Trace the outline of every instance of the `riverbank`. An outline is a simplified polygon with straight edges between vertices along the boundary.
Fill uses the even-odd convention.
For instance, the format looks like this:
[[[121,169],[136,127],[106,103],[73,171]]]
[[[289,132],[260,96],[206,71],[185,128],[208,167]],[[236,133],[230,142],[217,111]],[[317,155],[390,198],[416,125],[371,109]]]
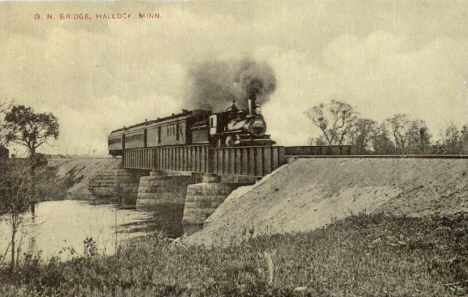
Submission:
[[[120,249],[116,256],[101,257],[92,253],[92,244],[88,245],[88,253],[64,264],[53,260],[44,265],[32,258],[27,258],[13,275],[2,270],[3,279],[0,288],[0,296],[215,296],[460,296],[468,294],[468,251],[468,215],[462,214],[414,218],[390,216],[377,214],[352,216],[315,231],[293,234],[262,235],[251,239],[246,233],[240,243],[225,247],[184,246],[180,241],[169,241],[160,236],[145,239]]]
[[[52,160],[48,163],[57,168],[57,179],[59,182],[68,179],[66,178],[71,178],[73,182],[67,191],[67,196],[72,199],[94,199],[88,189],[89,181],[96,177],[99,172],[112,168],[118,165],[122,161],[119,159],[113,159],[109,158],[107,159],[68,159],[64,161],[58,160]]]
[[[94,198],[88,189],[89,181],[95,177],[101,171],[115,167],[120,163],[120,159],[109,159],[49,159],[48,164],[44,167],[39,169],[38,180],[38,191],[43,200],[81,199],[90,200]]]

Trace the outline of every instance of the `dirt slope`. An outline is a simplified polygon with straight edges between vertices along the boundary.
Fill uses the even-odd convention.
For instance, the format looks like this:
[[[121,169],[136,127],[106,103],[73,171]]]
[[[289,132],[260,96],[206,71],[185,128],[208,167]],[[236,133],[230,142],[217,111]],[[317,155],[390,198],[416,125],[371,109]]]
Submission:
[[[71,198],[87,198],[92,196],[88,189],[89,180],[95,177],[98,172],[117,166],[122,161],[119,159],[108,159],[65,159],[49,160],[49,165],[52,166],[57,167],[56,181],[59,182],[68,179],[72,185],[67,191],[68,196]]]
[[[265,180],[254,186],[241,188],[231,194],[208,220],[205,229],[187,238],[187,243],[225,243],[252,234],[294,232],[311,230],[325,226],[335,220],[344,218],[352,214],[379,212],[388,212],[401,215],[419,216],[437,213],[468,212],[468,160],[416,159],[300,159],[279,169]]]

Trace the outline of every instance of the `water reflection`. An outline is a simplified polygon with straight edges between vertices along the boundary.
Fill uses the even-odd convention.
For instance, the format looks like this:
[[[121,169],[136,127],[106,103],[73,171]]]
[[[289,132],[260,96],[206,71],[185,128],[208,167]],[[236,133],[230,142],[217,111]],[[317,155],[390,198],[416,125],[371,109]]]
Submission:
[[[184,228],[182,224],[183,206],[170,206],[157,208],[150,211],[131,209],[120,209],[114,204],[107,204],[93,205],[86,201],[65,200],[67,201],[58,201],[42,202],[35,205],[34,211],[25,215],[25,221],[22,234],[17,235],[18,240],[22,235],[22,252],[29,252],[42,251],[43,258],[48,258],[54,255],[66,260],[70,256],[69,249],[74,249],[79,253],[83,252],[83,241],[88,238],[93,238],[100,252],[107,254],[113,254],[117,245],[129,239],[148,234],[162,229],[168,236],[173,238],[181,236],[184,232]],[[0,231],[3,238],[0,243],[0,251],[2,255],[5,253],[11,233],[7,215],[0,218]],[[188,228],[189,233],[194,233],[193,228]]]
[[[122,227],[126,230],[123,232],[138,233],[149,233],[157,231],[163,231],[168,237],[175,238],[180,236],[184,233],[184,229],[182,223],[183,211],[184,207],[179,205],[169,205],[162,207],[154,207],[144,211],[145,217],[140,220],[137,220],[122,224]]]

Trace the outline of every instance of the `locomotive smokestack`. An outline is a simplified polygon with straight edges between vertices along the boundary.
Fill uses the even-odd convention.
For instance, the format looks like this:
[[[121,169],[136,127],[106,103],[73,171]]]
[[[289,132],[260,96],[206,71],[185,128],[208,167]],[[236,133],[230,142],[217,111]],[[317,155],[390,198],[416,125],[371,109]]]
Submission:
[[[248,109],[249,115],[253,115],[256,107],[256,96],[257,95],[253,94],[249,96],[248,101]]]

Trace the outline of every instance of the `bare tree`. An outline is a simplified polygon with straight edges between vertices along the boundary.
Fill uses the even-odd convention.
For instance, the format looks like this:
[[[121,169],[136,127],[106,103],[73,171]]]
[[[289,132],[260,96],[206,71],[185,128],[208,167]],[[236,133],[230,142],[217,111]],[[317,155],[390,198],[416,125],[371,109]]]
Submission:
[[[321,136],[314,138],[316,137],[310,137],[308,141],[309,146],[310,145],[314,145],[323,146],[328,144],[324,136],[322,134]]]
[[[430,141],[431,137],[427,126],[423,120],[413,120],[404,114],[396,114],[396,115],[385,120],[385,123],[389,130],[389,132],[395,145],[396,152],[404,154],[412,153],[419,154],[431,152],[431,145]]]
[[[382,123],[375,128],[375,132],[372,138],[372,145],[374,153],[377,154],[382,155],[395,154],[396,151],[394,143],[392,142],[390,134],[385,124],[386,123]]]
[[[464,125],[461,130],[460,133],[461,151],[464,154],[468,154],[468,125]]]
[[[385,121],[388,125],[389,129],[394,141],[396,149],[401,151],[405,151],[407,144],[407,128],[410,122],[408,116],[403,114],[397,114],[390,118]]]
[[[350,133],[350,137],[351,143],[354,147],[355,152],[358,154],[368,154],[371,150],[371,143],[374,138],[376,131],[377,123],[371,119],[363,118],[358,118],[353,126]]]
[[[29,162],[17,162],[13,163],[5,160],[0,163],[0,212],[5,214],[8,216],[11,229],[11,237],[9,243],[9,248],[11,255],[11,269],[14,270],[15,266],[19,261],[20,243],[17,244],[17,236],[23,223],[23,215],[30,205],[32,197],[32,181],[30,173],[29,175],[31,163]]]
[[[429,130],[424,120],[412,120],[410,123],[407,134],[408,134],[408,146],[407,153],[416,154],[426,154],[432,152],[431,144],[431,140],[432,136],[429,132]]]
[[[320,104],[313,107],[304,113],[312,120],[312,122],[322,131],[324,140],[330,145],[340,145],[345,144],[356,120],[358,114],[350,104],[336,100],[332,100],[329,104]],[[316,141],[320,140],[320,138]]]
[[[452,123],[445,129],[441,139],[438,143],[438,147],[440,151],[440,153],[447,154],[461,154],[463,150],[462,135],[461,133],[456,126]]]
[[[3,100],[4,101],[0,101],[0,146],[5,146],[7,143],[7,128],[6,130],[3,126],[3,119],[5,115],[11,108],[13,104],[13,101],[9,101]]]

